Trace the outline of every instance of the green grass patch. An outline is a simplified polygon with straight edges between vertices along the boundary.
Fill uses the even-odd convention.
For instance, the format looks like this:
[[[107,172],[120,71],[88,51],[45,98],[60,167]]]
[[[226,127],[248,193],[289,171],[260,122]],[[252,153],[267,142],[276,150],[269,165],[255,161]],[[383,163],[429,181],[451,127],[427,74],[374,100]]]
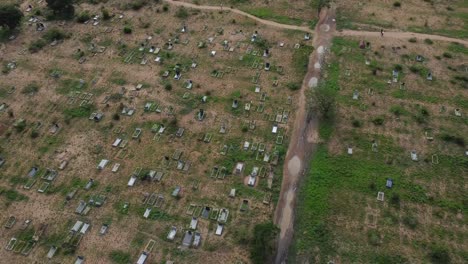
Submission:
[[[261,7],[257,8],[245,8],[242,10],[254,16],[261,18],[261,19],[270,20],[283,24],[296,25],[301,25],[305,22],[302,20],[297,18],[280,15],[273,12],[274,11],[269,8],[265,7]]]

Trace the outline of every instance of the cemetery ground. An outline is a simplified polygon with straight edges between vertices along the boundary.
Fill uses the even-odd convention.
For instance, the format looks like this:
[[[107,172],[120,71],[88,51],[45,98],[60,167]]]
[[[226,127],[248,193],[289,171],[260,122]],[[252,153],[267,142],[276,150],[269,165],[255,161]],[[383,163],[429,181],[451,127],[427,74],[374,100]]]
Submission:
[[[468,3],[462,0],[448,1],[450,0],[434,1],[430,0],[388,1],[384,0],[368,1],[341,0],[336,2],[338,27],[344,29],[353,29],[378,31],[382,28],[389,31],[397,30],[440,35],[464,39],[468,38]]]
[[[302,32],[272,28],[232,13],[219,11],[200,11],[157,4],[139,10],[123,9],[119,0],[105,7],[111,17],[104,19],[101,5],[82,4],[76,7],[77,17],[84,16],[83,23],[43,21],[37,11],[45,9],[44,2],[26,15],[25,22],[16,38],[5,43],[0,51],[2,67],[0,86],[1,108],[0,124],[1,142],[0,215],[3,223],[0,239],[5,246],[1,253],[2,259],[11,263],[47,262],[49,258],[56,262],[72,262],[80,255],[91,263],[119,263],[136,262],[143,252],[148,254],[148,263],[160,263],[169,260],[179,263],[248,263],[252,237],[256,225],[271,221],[279,193],[283,160],[288,145],[291,122],[296,115],[298,91],[307,68],[308,57],[313,48]],[[24,2],[21,7],[26,11],[28,3]]]
[[[381,38],[377,32],[374,37],[361,38],[353,37],[334,37],[322,84],[318,84],[336,103],[336,110],[320,123],[320,141],[310,163],[311,170],[305,179],[299,194],[295,232],[295,240],[289,260],[295,263],[309,262],[326,263],[330,261],[337,263],[465,263],[468,250],[466,239],[466,185],[468,164],[466,151],[467,119],[465,111],[467,107],[467,48],[461,44],[426,40]]]

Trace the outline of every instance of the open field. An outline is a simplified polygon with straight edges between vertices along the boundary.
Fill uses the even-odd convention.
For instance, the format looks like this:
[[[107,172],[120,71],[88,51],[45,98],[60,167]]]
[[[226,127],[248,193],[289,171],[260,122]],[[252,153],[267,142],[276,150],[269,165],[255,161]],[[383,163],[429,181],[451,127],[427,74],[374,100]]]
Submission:
[[[464,39],[468,38],[468,5],[466,1],[460,0],[453,1],[445,0],[441,1],[423,0],[397,1],[380,0],[366,1],[352,1],[345,0],[341,1],[335,1],[337,8],[337,19],[339,28],[359,29],[370,30],[379,30],[383,28],[391,30],[398,29],[396,30],[442,35]]]
[[[182,0],[185,2],[201,5],[224,6],[226,9],[232,7],[241,10],[258,17],[269,20],[285,24],[298,25],[311,25],[313,26],[318,16],[317,7],[319,1],[315,0],[288,1],[284,0],[273,0],[269,1],[259,0]]]
[[[292,251],[293,262],[301,263],[306,260],[324,263],[331,260],[337,263],[466,263],[468,248],[466,242],[466,185],[468,164],[466,155],[467,107],[467,48],[457,44],[444,42],[395,40],[373,37],[364,40],[370,43],[370,48],[359,49],[359,38],[335,38],[328,60],[328,66],[323,85],[336,96],[337,108],[333,118],[321,122],[320,135],[322,141],[312,159],[310,176],[306,178],[299,197],[296,241]],[[383,201],[376,200],[379,191],[384,193]],[[411,151],[417,154],[417,161],[412,160]],[[390,187],[385,187],[389,178],[394,184]],[[398,70],[398,76],[392,76],[392,70]],[[419,55],[423,57],[421,63],[415,58]],[[432,81],[427,79],[429,72],[433,75]]]
[[[0,51],[3,71],[0,82],[1,111],[1,156],[6,162],[1,168],[0,219],[5,222],[12,215],[16,218],[16,224],[0,233],[0,239],[5,246],[13,238],[18,239],[10,250],[1,249],[2,260],[15,263],[47,262],[46,256],[52,246],[59,248],[53,261],[68,263],[83,255],[88,263],[133,263],[144,250],[150,254],[147,263],[164,263],[169,260],[179,263],[249,263],[250,242],[256,225],[271,221],[281,184],[282,160],[288,145],[291,121],[295,116],[297,94],[307,67],[308,56],[313,49],[300,32],[271,28],[231,13],[188,10],[160,4],[147,6],[137,11],[127,8],[119,1],[105,7],[112,16],[106,20],[101,17],[86,23],[45,21],[45,31],[36,31],[36,22],[25,22],[16,38],[3,44]],[[201,233],[201,245],[187,247],[181,244],[187,230]],[[101,5],[76,5],[76,14],[101,15]],[[77,220],[91,225],[83,234],[71,230]],[[46,223],[45,231],[33,246],[33,235]],[[259,168],[253,186],[248,186],[249,176],[255,168]],[[172,226],[178,229],[172,242],[167,236]],[[215,235],[219,223],[225,226],[222,235]],[[106,235],[99,234],[102,224],[109,225]],[[234,171],[238,161],[244,164],[241,173]],[[222,208],[230,213],[226,220],[220,218]],[[85,204],[84,212],[75,213],[82,200]],[[196,227],[189,228],[192,217],[199,219]],[[22,226],[26,219],[33,220],[23,231]],[[35,7],[33,13],[46,8],[43,4]],[[250,39],[256,30],[259,34],[255,42]],[[153,247],[145,247],[152,239],[157,244]],[[20,254],[32,244],[31,252]],[[267,57],[262,56],[266,47],[270,51]],[[93,120],[93,113],[104,115]],[[34,166],[39,170],[28,175]],[[173,78],[178,73],[182,74],[179,80]],[[229,196],[233,188],[236,192],[234,197]],[[203,118],[198,119],[203,108]]]

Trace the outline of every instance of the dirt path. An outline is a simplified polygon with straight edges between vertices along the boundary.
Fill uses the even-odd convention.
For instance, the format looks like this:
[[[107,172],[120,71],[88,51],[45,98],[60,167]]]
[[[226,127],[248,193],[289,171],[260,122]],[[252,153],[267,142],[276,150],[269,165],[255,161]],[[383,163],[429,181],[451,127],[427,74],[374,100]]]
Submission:
[[[307,27],[303,26],[299,26],[283,24],[272,21],[262,19],[258,17],[252,15],[240,10],[228,7],[218,6],[211,6],[197,5],[189,3],[172,0],[163,0],[166,2],[173,5],[178,6],[183,6],[189,8],[199,9],[202,10],[230,11],[237,14],[242,15],[257,21],[263,24],[279,28],[286,29],[297,30],[306,32],[313,33],[313,30]]]
[[[247,17],[257,21],[263,24],[279,28],[286,29],[297,30],[305,32],[313,33],[315,31],[305,26],[299,26],[283,24],[272,21],[266,20],[252,15],[240,10],[228,7],[218,6],[213,6],[197,5],[189,3],[172,0],[163,0],[166,2],[173,5],[178,6],[183,6],[189,8],[204,10],[218,10],[230,11]],[[388,38],[403,39],[415,38],[420,39],[428,39],[442,41],[453,42],[457,42],[468,46],[468,41],[465,40],[437,35],[426,34],[409,32],[393,31],[386,31],[384,36]],[[338,36],[349,36],[372,37],[380,37],[380,32],[368,31],[343,30],[337,33]]]
[[[384,34],[384,38],[405,39],[415,38],[423,40],[426,39],[451,42],[457,42],[468,46],[468,41],[460,39],[453,38],[437,35],[423,34],[410,32],[386,31]],[[380,37],[380,32],[359,31],[349,30],[344,30],[336,34],[339,36],[349,36],[370,37]]]
[[[287,263],[288,250],[291,244],[294,230],[293,226],[295,217],[295,210],[297,191],[297,187],[300,180],[307,168],[310,156],[317,139],[317,121],[309,116],[308,117],[306,91],[317,86],[326,50],[329,48],[335,29],[334,14],[334,9],[323,9],[320,15],[315,31],[313,42],[315,49],[309,59],[309,66],[308,71],[303,81],[300,98],[298,104],[298,108],[288,151],[285,158],[285,165],[283,168],[283,180],[281,188],[280,198],[276,208],[274,221],[280,228],[280,236],[278,241],[277,254],[275,260],[276,264]]]

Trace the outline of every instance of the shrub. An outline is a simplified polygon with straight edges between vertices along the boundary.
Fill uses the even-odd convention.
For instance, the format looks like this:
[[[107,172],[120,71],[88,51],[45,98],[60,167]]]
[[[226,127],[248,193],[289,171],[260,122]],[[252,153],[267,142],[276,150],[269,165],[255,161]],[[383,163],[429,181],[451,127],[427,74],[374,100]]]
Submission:
[[[362,126],[362,122],[358,120],[353,120],[352,122],[352,126],[356,128],[358,128]]]
[[[434,42],[430,39],[426,39],[423,41],[427,44],[432,45],[433,43]]]
[[[89,20],[90,18],[89,12],[87,11],[83,11],[85,12],[81,12],[76,18],[76,21],[79,23],[83,23]]]
[[[184,7],[180,7],[176,12],[175,15],[176,17],[182,19],[186,19],[189,15],[188,11]]]
[[[147,4],[147,0],[135,0],[130,4],[130,8],[134,10],[138,10],[140,9]]]
[[[43,39],[49,42],[51,42],[55,40],[62,40],[70,37],[70,36],[59,29],[57,28],[52,28],[44,34]]]
[[[403,69],[402,65],[398,64],[396,64],[395,66],[394,64],[394,69],[397,71],[401,72]]]
[[[131,256],[129,253],[121,251],[122,250],[115,250],[110,252],[109,257],[114,263],[121,264],[125,264],[130,263],[130,260]]]
[[[402,107],[398,105],[393,105],[395,106],[391,106],[390,111],[392,113],[396,116],[400,116],[406,113],[406,110]]]
[[[269,258],[271,257],[274,252],[274,245],[276,234],[277,236],[278,229],[273,223],[269,222],[270,223],[257,224],[254,228],[253,234],[253,238],[251,242],[250,255],[251,260],[254,264],[258,264],[267,263]]]
[[[297,83],[293,82],[289,82],[291,83],[286,84],[287,88],[291,90],[291,91],[295,91],[300,89],[301,87],[301,85]]]
[[[393,5],[395,7],[399,7],[397,8],[401,7],[401,3],[398,1],[394,2]]]
[[[168,91],[172,90],[172,84],[171,83],[167,83],[164,85],[164,89]]]
[[[453,58],[452,54],[447,52],[445,52],[441,55],[445,58]]]
[[[169,10],[169,6],[166,4],[163,5],[163,10],[164,12],[168,12]]]
[[[40,88],[38,84],[35,82],[33,82],[29,84],[23,88],[21,92],[24,94],[31,94],[36,93],[38,92]]]
[[[132,28],[128,26],[126,26],[123,28],[123,32],[126,34],[131,34],[132,32]]]
[[[37,138],[39,136],[39,132],[36,130],[32,130],[31,133],[30,137],[34,139]]]
[[[390,199],[390,204],[394,207],[398,209],[400,208],[400,196],[396,193],[392,194],[392,195]]]
[[[108,10],[103,8],[101,11],[103,20],[108,20],[112,17],[111,16]]]
[[[442,133],[440,136],[441,139],[446,142],[453,143],[454,143],[462,147],[465,147],[466,144],[464,138],[459,136],[453,135],[451,135],[447,133]]]
[[[429,255],[431,262],[435,264],[447,264],[451,262],[450,256],[447,249],[439,246],[433,246]]]
[[[244,133],[248,132],[248,127],[247,126],[243,126],[241,129],[242,132]]]
[[[417,41],[418,40],[414,37],[413,37],[408,40],[408,41],[412,43],[416,43]]]
[[[120,116],[119,113],[114,113],[112,117],[113,119],[113,120],[117,121],[120,120]]]
[[[28,49],[31,53],[35,53],[39,51],[44,47],[46,46],[46,42],[42,39],[37,39],[39,40],[32,41],[29,45]]]
[[[377,117],[373,119],[372,122],[374,125],[379,126],[383,125],[384,123],[384,118],[382,117]]]

